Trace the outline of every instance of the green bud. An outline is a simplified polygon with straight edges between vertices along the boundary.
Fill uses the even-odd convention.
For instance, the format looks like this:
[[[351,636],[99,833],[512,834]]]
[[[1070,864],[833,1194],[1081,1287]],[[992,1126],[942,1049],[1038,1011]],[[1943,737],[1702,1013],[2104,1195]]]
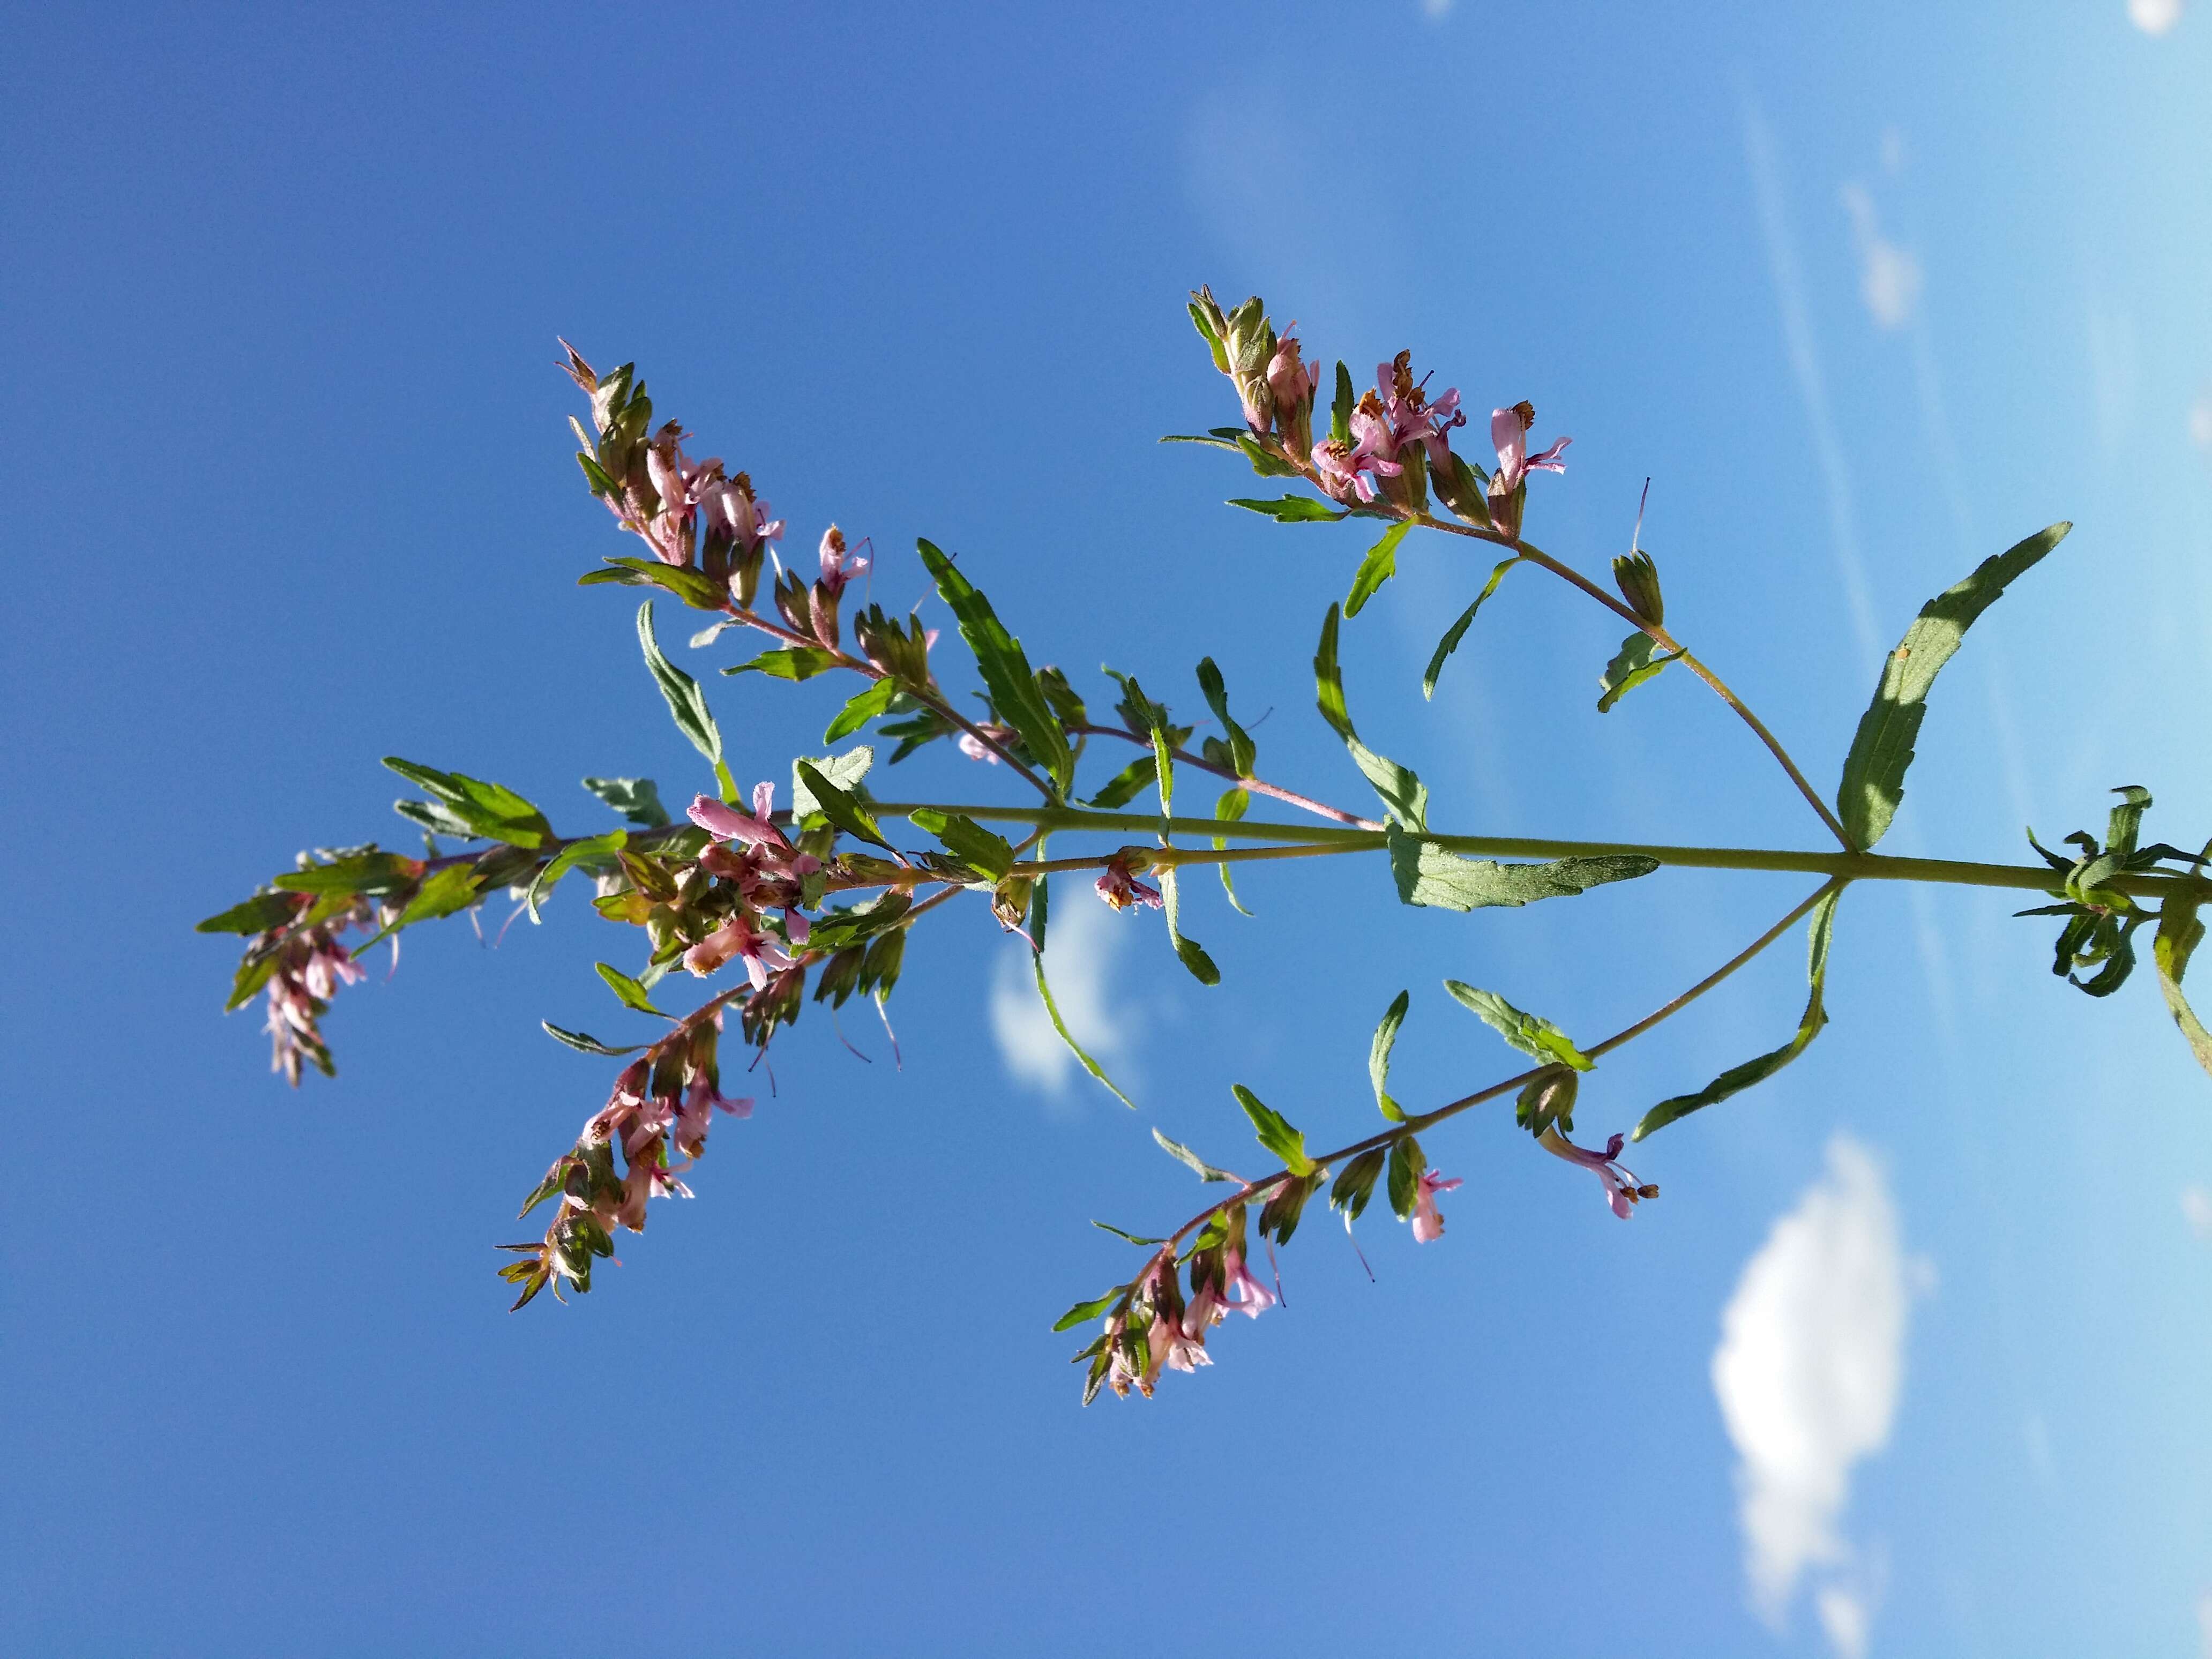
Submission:
[[[1655,563],[1647,551],[1638,550],[1631,555],[1616,557],[1611,565],[1616,584],[1628,605],[1639,617],[1656,625],[1663,623],[1663,599]]]

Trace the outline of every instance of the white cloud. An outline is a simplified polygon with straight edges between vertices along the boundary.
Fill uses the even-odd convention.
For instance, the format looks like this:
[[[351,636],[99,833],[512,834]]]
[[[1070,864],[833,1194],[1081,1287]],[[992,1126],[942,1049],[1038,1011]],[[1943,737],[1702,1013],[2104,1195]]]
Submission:
[[[2201,1651],[2205,1659],[2212,1659],[2212,1593],[2208,1593],[2199,1597],[2196,1608],[2200,1633]]]
[[[1055,882],[1046,938],[1045,963],[1055,1002],[1074,1038],[1109,1072],[1126,1054],[1126,1024],[1116,1018],[1111,983],[1113,966],[1135,921],[1115,915],[1091,894],[1087,882]],[[992,1029],[1005,1065],[1016,1079],[1054,1097],[1062,1095],[1079,1073],[1079,1065],[1054,1030],[1036,990],[1027,944],[1014,939],[1006,946],[994,970],[989,1007]]]
[[[2142,32],[2154,36],[2163,35],[2173,27],[2182,15],[2184,0],[2128,0],[2127,9],[2130,21]]]
[[[1421,0],[1421,9],[1425,17],[1431,21],[1441,21],[1450,14],[1456,0]]]
[[[1849,1568],[1856,1558],[1838,1533],[1854,1464],[1887,1444],[1897,1407],[1911,1294],[1923,1273],[1904,1257],[1896,1212],[1877,1162],[1859,1143],[1838,1134],[1828,1145],[1826,1172],[1779,1221],[1747,1266],[1723,1317],[1723,1338],[1712,1360],[1712,1378],[1726,1426],[1739,1455],[1738,1481],[1750,1586],[1755,1607],[1778,1630],[1799,1578],[1809,1567]],[[1831,1582],[1817,1597],[1816,1610],[1836,1651],[1845,1659],[1863,1654],[1873,1602],[1871,1592]]]
[[[2212,1194],[2202,1184],[2191,1184],[2185,1188],[2179,1197],[2183,1214],[2193,1233],[2200,1239],[2212,1239]]]
[[[1888,331],[1899,329],[1911,320],[1917,304],[1922,282],[1921,268],[1915,256],[1887,240],[1881,233],[1871,197],[1863,187],[1853,182],[1842,187],[1842,201],[1851,219],[1861,264],[1861,289],[1863,301],[1876,325]]]

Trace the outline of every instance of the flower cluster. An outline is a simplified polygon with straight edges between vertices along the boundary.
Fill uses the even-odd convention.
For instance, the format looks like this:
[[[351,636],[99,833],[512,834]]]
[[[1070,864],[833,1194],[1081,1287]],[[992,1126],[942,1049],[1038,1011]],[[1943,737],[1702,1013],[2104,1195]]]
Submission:
[[[302,926],[297,921],[270,929],[258,943],[268,952],[266,1027],[272,1043],[271,1069],[296,1088],[302,1074],[303,1062],[311,1062],[327,1077],[336,1073],[319,1024],[340,985],[361,982],[366,974],[338,936],[350,927],[374,930],[377,912],[365,899],[335,915]],[[298,896],[299,908],[303,918],[317,908],[311,895]]]
[[[720,1091],[717,1055],[723,1008],[719,1000],[622,1070],[608,1103],[588,1120],[574,1148],[555,1162],[523,1206],[524,1216],[550,1197],[559,1200],[557,1212],[541,1240],[501,1247],[520,1255],[500,1276],[521,1287],[514,1307],[520,1308],[550,1283],[558,1298],[563,1282],[588,1292],[593,1259],[612,1255],[612,1229],[643,1232],[651,1199],[693,1195],[680,1176],[702,1154],[715,1112],[742,1117],[751,1115],[752,1099],[725,1097]]]
[[[732,960],[741,960],[756,992],[765,988],[770,969],[790,969],[794,959],[774,935],[779,927],[785,945],[804,947],[811,927],[802,908],[819,898],[818,884],[810,896],[809,881],[823,869],[820,859],[798,849],[773,821],[774,784],[763,781],[754,791],[750,815],[702,793],[687,811],[690,820],[714,838],[700,855],[698,866],[714,883],[695,902],[695,913],[708,919],[726,909],[727,918],[686,951],[683,963],[693,975],[705,978]],[[780,924],[766,919],[769,909],[781,909]]]

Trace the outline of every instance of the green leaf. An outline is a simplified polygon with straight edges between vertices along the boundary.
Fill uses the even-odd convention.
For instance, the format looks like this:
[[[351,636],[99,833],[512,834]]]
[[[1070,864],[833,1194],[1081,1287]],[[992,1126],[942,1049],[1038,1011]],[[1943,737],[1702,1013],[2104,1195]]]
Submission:
[[[806,757],[808,764],[838,789],[857,795],[862,780],[872,768],[875,750],[864,744],[836,757]],[[820,811],[820,805],[800,776],[794,761],[792,785],[792,814],[795,823],[801,822]]]
[[[1230,714],[1223,676],[1211,657],[1202,659],[1195,672],[1209,708],[1224,729],[1231,756],[1231,768],[1240,779],[1249,776],[1255,756],[1255,744],[1249,734]]]
[[[1200,984],[1211,987],[1219,984],[1221,975],[1217,966],[1199,942],[1183,934],[1179,926],[1179,872],[1171,866],[1158,870],[1167,927],[1175,952],[1186,969]]]
[[[1413,771],[1367,748],[1358,737],[1347,710],[1338,655],[1340,618],[1338,608],[1333,604],[1326,617],[1314,662],[1317,691],[1317,705],[1323,718],[1344,741],[1352,759],[1383,801],[1388,816],[1395,825],[1415,830],[1425,826],[1426,788]]]
[[[2185,901],[2171,894],[2163,902],[2152,951],[2162,995],[2173,1020],[2201,1066],[2212,1074],[2212,1036],[2184,996],[2180,987],[2190,959],[2207,930],[2198,916],[2200,902],[2193,897]],[[2212,843],[2207,843],[2205,855],[2212,858]]]
[[[1686,1115],[1717,1103],[1764,1081],[1800,1055],[1828,1020],[1824,1006],[1825,976],[1835,909],[1842,890],[1838,886],[1826,895],[1811,913],[1808,928],[1808,1000],[1796,1033],[1785,1045],[1723,1072],[1702,1091],[1662,1101],[1648,1111],[1632,1130],[1632,1139],[1638,1140]]]
[[[1639,630],[1624,641],[1620,650],[1609,663],[1601,677],[1601,695],[1597,705],[1598,712],[1606,713],[1626,694],[1657,675],[1685,653],[1679,651],[1655,654],[1655,642],[1650,635]]]
[[[398,916],[362,945],[351,948],[356,956],[398,931],[418,921],[438,919],[466,908],[478,901],[481,876],[470,864],[452,865],[434,873],[419,888]]]
[[[1317,1166],[1306,1152],[1304,1134],[1291,1127],[1282,1116],[1260,1101],[1253,1092],[1241,1084],[1232,1085],[1232,1094],[1254,1125],[1256,1136],[1262,1146],[1276,1157],[1292,1175],[1302,1177],[1311,1174]]]
[[[470,834],[532,850],[554,837],[549,823],[535,805],[502,785],[455,773],[447,773],[394,757],[386,757],[382,764],[424,790],[467,826]]]
[[[941,842],[957,858],[994,883],[1006,876],[1015,859],[1013,848],[1005,838],[962,814],[920,806],[908,813],[909,822]]]
[[[225,1013],[234,1011],[262,989],[272,975],[279,959],[279,952],[269,951],[258,955],[249,955],[242,959],[235,974],[232,988],[224,1007]]]
[[[194,931],[205,933],[255,934],[292,919],[300,908],[290,899],[276,893],[258,894],[196,924]]]
[[[1410,1005],[1410,991],[1401,990],[1390,1004],[1373,1035],[1369,1061],[1370,1080],[1380,1111],[1390,1121],[1404,1121],[1405,1113],[1386,1090],[1390,1058],[1398,1031],[1406,1018]]]
[[[1424,699],[1431,699],[1447,659],[1455,653],[1483,604],[1496,592],[1505,574],[1521,561],[1518,554],[1498,563],[1483,589],[1442,637],[1425,672],[1423,680]]]
[[[887,676],[852,697],[824,732],[823,742],[831,744],[862,729],[868,721],[888,712],[893,700],[900,694],[898,681]]]
[[[661,652],[654,636],[652,601],[641,605],[636,624],[643,655],[678,728],[713,765],[724,801],[733,802],[738,798],[736,785],[724,761],[721,736],[699,684],[690,675],[672,665]]]
[[[625,556],[606,558],[605,562],[617,570],[591,573],[580,580],[580,585],[590,585],[595,581],[620,580],[659,586],[697,610],[719,611],[727,607],[731,595],[726,586],[692,568],[671,566],[656,560]],[[628,573],[627,576],[617,574],[617,570]]]
[[[1448,992],[1494,1029],[1515,1048],[1542,1062],[1564,1064],[1583,1073],[1594,1068],[1595,1063],[1561,1030],[1543,1018],[1521,1011],[1497,994],[1447,978],[1443,982]]]
[[[1157,765],[1153,757],[1148,755],[1132,762],[1115,775],[1087,803],[1091,808],[1107,810],[1117,808],[1135,799],[1157,781]]]
[[[917,543],[923,562],[935,581],[939,592],[959,623],[961,635],[975,656],[985,686],[999,714],[1018,732],[1025,746],[1052,779],[1063,799],[1073,787],[1073,759],[1065,732],[1039,685],[1018,640],[1000,623],[985,596],[969,582],[947,556],[926,539]]]
[[[619,1057],[637,1052],[647,1046],[643,1044],[616,1047],[605,1044],[588,1034],[567,1030],[541,1018],[542,1028],[558,1042],[578,1051],[601,1056]],[[526,1205],[524,1213],[531,1207]]]
[[[1364,1211],[1389,1152],[1378,1146],[1359,1155],[1346,1164],[1333,1185],[1329,1200],[1332,1207],[1343,1210],[1347,1231]]]
[[[1388,530],[1363,558],[1342,609],[1346,618],[1358,615],[1369,599],[1395,574],[1395,555],[1397,548],[1412,527],[1412,520],[1401,520]]]
[[[820,812],[837,829],[888,850],[893,850],[873,817],[854,796],[829,781],[811,762],[797,759],[794,763],[794,795],[802,787],[811,801],[812,811]]]
[[[1965,631],[2016,579],[2047,555],[2072,528],[2062,520],[1983,562],[1968,577],[1926,605],[1885,664],[1881,683],[1858,727],[1844,765],[1837,798],[1838,817],[1857,849],[1869,851],[1882,838],[1897,810],[1930,690],[1939,671],[1960,646]]]
[[[1194,1171],[1205,1182],[1232,1182],[1237,1177],[1206,1163],[1189,1148],[1165,1136],[1157,1127],[1152,1132],[1156,1142],[1170,1155]]]
[[[1349,443],[1350,440],[1349,419],[1357,402],[1352,375],[1346,363],[1340,360],[1336,366],[1334,397],[1332,404],[1330,436],[1334,441]]]
[[[1334,509],[1324,501],[1305,497],[1285,496],[1279,499],[1267,500],[1232,498],[1225,503],[1270,517],[1281,523],[1336,521],[1349,516],[1347,512]]]
[[[1421,1191],[1421,1177],[1427,1167],[1425,1153],[1415,1137],[1407,1134],[1390,1145],[1387,1188],[1393,1212],[1400,1220],[1409,1220],[1417,1208]]]
[[[1504,863],[1452,854],[1426,839],[1402,833],[1394,824],[1386,831],[1393,872],[1401,901],[1407,904],[1465,911],[1492,906],[1518,906],[1549,898],[1577,895],[1592,886],[1650,875],[1660,866],[1649,856],[1624,854],[1573,858],[1537,864]]]
[[[1317,1168],[1312,1174],[1280,1182],[1262,1206],[1256,1229],[1263,1239],[1272,1233],[1278,1245],[1287,1244],[1297,1225],[1304,1209],[1327,1172]]]
[[[2151,793],[2139,786],[2124,786],[2112,792],[2123,797],[2122,802],[2109,811],[2106,854],[2125,859],[2136,853],[2142,817],[2152,803]]]
[[[1052,1328],[1054,1333],[1064,1332],[1104,1315],[1121,1300],[1122,1291],[1115,1291],[1098,1298],[1077,1304],[1058,1320]]]
[[[434,834],[458,839],[476,838],[479,833],[465,819],[441,802],[402,799],[393,802],[393,809],[397,814]]]
[[[1164,434],[1158,441],[1161,443],[1191,443],[1218,447],[1235,453],[1240,452],[1240,445],[1233,440],[1200,434]]]
[[[1168,1242],[1164,1238],[1135,1235],[1112,1224],[1093,1218],[1091,1224],[1133,1244],[1141,1246],[1152,1246]]]
[[[1085,1071],[1132,1110],[1136,1104],[1115,1085],[1101,1066],[1076,1040],[1068,1029],[1051,993],[1042,960],[1048,904],[1049,878],[1039,878],[1033,890],[1030,916],[1030,933],[1036,947],[1032,953],[1034,974],[1038,993],[1055,1032]],[[1037,856],[1042,857],[1043,842],[1040,842]]]
[[[1250,795],[1242,788],[1231,788],[1224,792],[1217,801],[1214,816],[1218,822],[1233,822],[1243,817],[1249,807]],[[1216,866],[1229,902],[1241,915],[1249,917],[1252,914],[1241,903],[1236,894],[1229,863],[1224,860]],[[1225,836],[1212,837],[1212,843],[1217,853],[1226,849],[1227,843]]]
[[[598,972],[626,1007],[665,1018],[672,1018],[653,1005],[644,986],[629,975],[607,963],[599,963],[595,964]]]
[[[533,924],[539,921],[539,905],[568,872],[581,861],[617,852],[628,843],[629,831],[618,829],[570,843],[545,865],[532,882],[526,896],[526,905]]]
[[[720,670],[727,677],[754,671],[793,682],[803,681],[837,667],[836,655],[820,647],[801,646],[767,651],[744,663]]]
[[[582,786],[605,805],[622,815],[632,824],[647,828],[665,828],[672,818],[659,799],[654,780],[644,778],[606,778],[588,776],[581,780]]]

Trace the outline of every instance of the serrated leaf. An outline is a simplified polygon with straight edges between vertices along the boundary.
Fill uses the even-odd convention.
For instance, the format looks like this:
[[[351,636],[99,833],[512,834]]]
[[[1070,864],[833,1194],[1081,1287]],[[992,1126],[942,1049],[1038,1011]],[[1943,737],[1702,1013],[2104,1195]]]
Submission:
[[[1122,1292],[1116,1291],[1100,1297],[1075,1304],[1055,1322],[1052,1328],[1054,1333],[1061,1333],[1102,1316],[1120,1301]]]
[[[927,807],[917,807],[908,814],[909,822],[938,839],[960,860],[995,884],[1007,874],[1015,859],[1013,848],[1005,838],[962,814]]]
[[[1594,1069],[1595,1063],[1559,1028],[1544,1018],[1521,1011],[1497,994],[1447,978],[1443,986],[1453,996],[1498,1032],[1511,1047],[1542,1062],[1565,1064],[1583,1073]]]
[[[1483,604],[1496,592],[1505,574],[1521,561],[1518,554],[1498,562],[1482,590],[1442,637],[1425,671],[1422,683],[1425,699],[1431,699],[1446,660],[1455,652]]]
[[[1051,993],[1042,962],[1048,908],[1049,878],[1040,877],[1033,890],[1030,915],[1030,935],[1036,947],[1032,953],[1034,976],[1039,995],[1054,1030],[1085,1071],[1128,1108],[1135,1110],[1135,1103],[1127,1097],[1077,1041],[1069,1030]],[[1041,841],[1037,854],[1042,859],[1043,844]]]
[[[1681,651],[1655,653],[1656,644],[1650,635],[1639,630],[1624,640],[1620,651],[1609,661],[1601,678],[1601,696],[1596,706],[1599,713],[1608,712],[1621,697],[1656,676],[1685,653]]]
[[[1211,711],[1222,726],[1230,748],[1231,769],[1240,779],[1250,776],[1255,757],[1255,744],[1247,731],[1231,716],[1228,707],[1224,681],[1217,664],[1209,657],[1200,661],[1195,672],[1202,692]]]
[[[1413,526],[1411,520],[1401,520],[1391,526],[1366,554],[1358,569],[1342,608],[1345,617],[1356,617],[1367,601],[1395,574],[1395,553]]]
[[[1146,756],[1132,762],[1114,775],[1086,804],[1093,809],[1111,810],[1126,805],[1155,784],[1157,778],[1156,763],[1152,757]]]
[[[815,765],[805,760],[794,761],[795,795],[801,786],[810,799],[813,811],[820,812],[837,829],[888,850],[893,850],[873,817],[854,796],[830,782]]]
[[[1281,523],[1336,521],[1349,516],[1347,512],[1334,509],[1324,501],[1305,497],[1285,496],[1279,499],[1267,500],[1232,498],[1225,503],[1270,517]]]
[[[503,785],[457,773],[449,773],[393,757],[386,757],[381,763],[423,790],[466,826],[465,834],[499,841],[526,849],[535,849],[553,836],[549,822],[533,804]],[[402,813],[418,822],[427,821],[413,812]],[[449,829],[440,829],[440,833],[455,833]]]
[[[581,780],[582,787],[633,824],[647,828],[665,828],[672,820],[659,797],[655,781],[648,778],[608,778],[586,776]]]
[[[818,774],[840,790],[857,795],[862,781],[872,768],[875,750],[864,744],[835,757],[803,757]],[[794,761],[792,787],[792,811],[794,821],[802,821],[820,811],[817,799],[799,775]]]
[[[595,966],[599,974],[626,1007],[665,1018],[672,1018],[653,1005],[646,988],[639,981],[607,963],[599,962]]]
[[[1232,1094],[1254,1125],[1256,1136],[1264,1148],[1277,1158],[1291,1175],[1302,1177],[1311,1174],[1316,1166],[1306,1151],[1304,1135],[1242,1084],[1232,1085]]]
[[[1398,1032],[1410,1007],[1410,992],[1402,989],[1390,1004],[1373,1035],[1368,1066],[1379,1110],[1390,1121],[1404,1121],[1405,1113],[1386,1090],[1391,1054]]]
[[[1340,617],[1339,608],[1332,605],[1326,617],[1315,657],[1317,707],[1324,720],[1346,744],[1348,753],[1382,800],[1393,825],[1416,830],[1425,827],[1427,791],[1413,770],[1373,751],[1360,740],[1348,713],[1338,654]]]
[[[583,1053],[610,1057],[620,1057],[638,1052],[648,1045],[641,1044],[621,1047],[609,1046],[586,1033],[568,1030],[541,1018],[541,1025],[547,1033],[562,1044]],[[522,1213],[526,1214],[532,1205],[526,1205]]]
[[[584,860],[617,852],[627,845],[629,831],[619,829],[569,843],[537,873],[526,895],[526,907],[534,924],[539,921],[539,906],[568,871]]]
[[[1796,1033],[1786,1044],[1723,1073],[1703,1090],[1661,1102],[1646,1113],[1631,1133],[1637,1141],[1685,1115],[1728,1098],[1766,1079],[1800,1055],[1828,1020],[1824,1007],[1825,974],[1835,909],[1842,890],[1839,887],[1829,892],[1812,911],[1808,931],[1809,998]]]
[[[1622,854],[1572,858],[1530,865],[1462,857],[1392,825],[1386,831],[1392,869],[1401,900],[1407,904],[1464,911],[1494,906],[1519,906],[1549,898],[1576,896],[1596,885],[1647,876],[1660,867],[1656,860],[1643,855]]]
[[[678,728],[717,769],[718,777],[724,784],[726,799],[734,792],[726,777],[721,735],[697,681],[669,661],[658,646],[653,626],[652,600],[641,604],[635,622],[644,659],[665,699]]]
[[[986,688],[1000,717],[1013,726],[1030,752],[1052,779],[1063,799],[1072,788],[1073,760],[1065,732],[1038,684],[1019,642],[1001,623],[989,603],[939,549],[923,538],[917,544],[923,562],[959,624],[961,635],[975,655]]]
[[[1347,1231],[1364,1212],[1389,1153],[1385,1148],[1377,1147],[1358,1155],[1346,1164],[1332,1187],[1329,1200],[1331,1207],[1343,1211]]]
[[[393,802],[393,810],[397,814],[433,833],[455,839],[477,838],[479,832],[457,813],[440,801],[402,799]]]
[[[1407,1134],[1390,1146],[1387,1188],[1393,1212],[1400,1220],[1409,1220],[1417,1208],[1421,1191],[1421,1177],[1427,1167],[1425,1153],[1415,1137]]]
[[[255,934],[290,920],[300,908],[292,900],[276,892],[256,895],[196,924],[193,931],[206,933]]]
[[[793,647],[767,651],[744,663],[724,668],[720,672],[726,677],[753,672],[794,682],[804,681],[838,666],[836,654],[819,647]]]
[[[823,733],[823,742],[831,744],[862,729],[870,720],[887,713],[893,700],[900,694],[898,681],[887,676],[850,698]]]
[[[726,609],[731,597],[726,586],[690,567],[671,566],[659,561],[630,556],[608,557],[605,563],[629,574],[623,579],[632,584],[655,585],[683,600],[689,607],[708,611]],[[612,573],[595,573],[600,580],[616,580]],[[579,585],[589,585],[582,578]]]
[[[1165,1136],[1157,1127],[1152,1132],[1156,1142],[1172,1157],[1192,1170],[1206,1182],[1234,1182],[1237,1177],[1208,1164],[1189,1148]]]
[[[1984,562],[1969,576],[1926,605],[1886,662],[1874,699],[1860,721],[1839,783],[1836,805],[1840,820],[1858,850],[1870,850],[1886,833],[1899,804],[1929,691],[1940,670],[1958,649],[1968,628],[2021,575],[2046,556],[2071,529],[2070,522],[2060,521]]]

